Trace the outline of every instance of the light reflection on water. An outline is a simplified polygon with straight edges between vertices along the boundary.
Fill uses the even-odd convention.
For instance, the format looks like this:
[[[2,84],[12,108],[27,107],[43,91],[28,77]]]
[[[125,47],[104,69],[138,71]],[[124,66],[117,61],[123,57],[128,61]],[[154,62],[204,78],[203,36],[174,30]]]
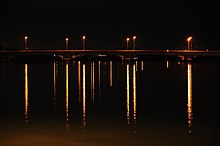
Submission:
[[[128,127],[129,127],[131,123],[130,123],[131,118],[133,118],[132,124],[133,124],[134,129],[134,133],[136,132],[135,130],[137,117],[136,112],[137,114],[136,99],[136,75],[137,69],[136,67],[137,63],[136,63],[132,65],[131,72],[130,69],[130,64],[127,64],[126,67],[126,79],[127,87],[126,85],[127,92],[127,96],[126,100],[127,104],[127,112],[126,114]],[[131,107],[130,100],[130,94],[131,92],[132,94],[132,100],[133,98],[132,102],[133,104],[131,108],[130,105]],[[133,114],[131,117],[130,113],[130,109],[133,109]],[[132,84],[130,84],[130,75],[132,78]],[[130,85],[132,85],[132,91],[130,92]]]
[[[130,96],[129,98],[130,91],[129,93],[130,90],[130,86],[129,81],[130,83],[129,77],[130,73],[129,75],[129,64],[127,64],[127,123],[129,126],[130,122]]]
[[[189,133],[191,133],[192,121],[193,117],[192,104],[192,64],[190,63],[188,63],[187,67],[187,71],[188,87],[188,101],[187,105],[188,109],[187,108],[188,114],[188,123]]]
[[[80,104],[81,98],[81,61],[78,61],[78,101]]]
[[[137,69],[136,71],[137,66],[136,68],[137,62],[136,65],[133,65],[133,112],[134,126],[135,129],[136,125],[136,117],[137,119],[136,114],[136,108],[137,110],[136,105],[136,73]]]
[[[94,61],[92,61],[91,64],[91,97],[92,103],[94,106],[94,101],[95,99],[94,100],[95,96],[95,75],[94,68],[95,64],[94,66]]]
[[[127,105],[126,106],[126,110],[127,124],[130,125],[131,123],[131,118],[133,119],[132,123],[134,128],[136,127],[137,115],[137,79],[138,65],[138,61],[133,62],[135,63],[126,63],[126,84],[127,82],[126,89],[126,101]],[[87,122],[86,121],[86,103],[87,99],[86,98],[87,92],[86,88],[87,84],[86,85],[87,80],[86,77],[88,69],[89,68],[85,66],[90,66],[90,94],[91,98],[90,98],[94,107],[95,101],[95,62],[91,60],[90,64],[85,63],[81,63],[81,61],[77,61],[77,70],[78,74],[77,78],[78,82],[78,101],[81,102],[81,83],[82,85],[82,124],[84,129],[86,129]],[[192,120],[193,119],[192,114],[192,64],[188,62],[187,67],[187,77],[188,97],[188,101],[187,105],[188,109],[187,108],[188,114],[188,124],[189,132],[191,132]],[[68,132],[70,130],[69,111],[69,62],[66,62],[65,65],[65,120],[65,128]],[[25,122],[27,126],[28,124],[28,64],[25,64]],[[53,66],[53,79],[54,105],[54,109],[56,106],[57,87],[58,71],[58,67],[59,69],[58,63],[54,63]],[[98,90],[100,96],[101,88],[101,61],[98,61]],[[113,63],[111,60],[109,63],[109,80],[110,86],[112,86],[113,74],[112,70],[113,68]],[[141,61],[141,71],[143,71],[144,65],[143,61]],[[132,100],[133,104],[131,108],[130,100]],[[132,77],[132,82],[130,85],[130,77]],[[82,77],[81,74],[81,66],[82,64]],[[130,113],[131,109],[133,110],[133,114]],[[132,99],[130,99],[130,94],[132,94]],[[106,65],[106,61],[104,64]],[[132,88],[129,87],[132,86]],[[134,132],[136,132],[135,129]]]
[[[141,71],[145,70],[144,69],[144,61],[141,61]]]
[[[169,67],[169,61],[166,61],[166,66],[168,70]]]
[[[112,88],[112,61],[110,61],[110,85]]]
[[[101,89],[101,61],[98,61],[98,91],[100,97]]]
[[[80,61],[74,62],[66,62],[49,64],[45,65],[48,69],[47,72],[51,72],[51,99],[51,105],[45,102],[47,108],[54,107],[55,110],[42,111],[39,103],[43,104],[42,101],[36,99],[34,95],[38,89],[33,90],[33,77],[37,78],[33,74],[34,64],[25,64],[22,68],[22,75],[24,79],[23,89],[22,91],[25,97],[22,107],[24,114],[21,119],[25,121],[25,129],[29,130],[38,124],[29,124],[36,122],[39,117],[35,116],[36,112],[33,107],[37,105],[40,114],[46,112],[50,114],[54,114],[56,118],[53,119],[52,123],[57,123],[59,126],[59,120],[63,118],[66,121],[62,121],[63,129],[69,132],[77,131],[77,127],[84,132],[89,132],[94,125],[94,130],[96,130],[105,129],[109,129],[113,128],[115,130],[123,129],[123,126],[130,129],[132,127],[132,133],[139,134],[143,137],[147,130],[157,133],[157,129],[150,130],[151,125],[156,126],[158,122],[162,125],[169,125],[171,122],[173,132],[177,125],[178,135],[185,130],[178,130],[179,127],[183,127],[189,133],[194,134],[194,128],[196,124],[193,121],[193,107],[192,100],[194,91],[193,86],[193,63],[187,63],[181,64],[169,61],[153,64],[143,61],[119,62],[111,61],[107,62],[99,61],[90,61],[88,62]],[[183,97],[172,101],[172,99],[168,97],[173,94],[167,94],[156,85],[165,84],[164,88],[169,89],[176,80],[182,85],[181,90],[188,89],[180,96]],[[181,101],[180,108],[184,107],[182,114],[170,115],[168,113],[179,109],[173,109],[169,111],[166,109],[172,108],[172,104],[179,104],[175,101]],[[176,94],[180,91],[176,85],[171,87],[174,88],[171,92]],[[157,72],[149,73],[157,67],[159,68],[162,63],[163,68]],[[154,117],[166,117],[165,120],[159,121]],[[165,104],[169,104],[170,107],[164,108],[162,101]],[[177,120],[178,118],[185,122],[185,125]],[[55,115],[63,112],[62,110],[66,111],[60,116]],[[48,120],[47,118],[38,119],[40,121]],[[184,82],[180,82],[180,77],[184,78]],[[50,97],[42,97],[46,101]],[[177,124],[172,124],[173,118]],[[42,77],[45,81],[50,79]],[[19,109],[18,104],[14,110]],[[166,132],[170,133],[167,131],[160,135],[166,135]],[[160,97],[167,98],[167,102],[162,98]],[[166,110],[168,115],[163,115]],[[161,94],[155,93],[155,91],[161,92]],[[177,72],[181,67],[182,71]],[[29,70],[29,66],[32,66],[31,70]],[[171,75],[171,71],[176,73]],[[56,131],[56,126],[52,128]],[[164,96],[158,97],[158,95],[164,95]],[[166,120],[170,117],[172,120]],[[169,79],[169,75],[173,77]],[[153,88],[155,84],[156,90]],[[43,92],[40,96],[44,96]],[[62,92],[62,87],[65,89]],[[167,66],[163,67],[165,63]],[[185,105],[181,107],[182,103]],[[168,101],[172,103],[170,105]],[[150,105],[151,103],[156,105]]]
[[[85,64],[83,64],[83,127],[85,131],[86,125],[86,73]]]
[[[65,127],[67,131],[71,130],[69,128],[69,66],[67,61],[66,66],[66,107],[65,105],[66,109],[66,122]]]
[[[25,119],[25,128],[28,129],[28,121],[29,123],[28,116],[28,64],[25,64],[25,113],[24,111]]]
[[[53,65],[54,69],[54,74],[53,72],[54,78],[54,83],[53,81],[54,87],[54,111],[56,107],[56,103],[57,89],[57,78],[58,74],[57,76],[58,70],[58,64],[54,62],[54,67]]]

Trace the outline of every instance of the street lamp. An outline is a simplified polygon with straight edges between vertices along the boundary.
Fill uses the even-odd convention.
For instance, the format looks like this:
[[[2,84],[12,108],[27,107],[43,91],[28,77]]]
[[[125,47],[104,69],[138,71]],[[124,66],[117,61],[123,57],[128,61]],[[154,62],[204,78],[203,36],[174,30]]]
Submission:
[[[127,51],[129,48],[129,40],[131,39],[127,38],[126,41],[126,45]]]
[[[68,44],[69,39],[67,37],[66,39],[66,50],[70,49],[69,48],[69,42]]]
[[[83,50],[85,50],[85,41],[86,37],[84,36],[82,37],[83,45]]]
[[[192,37],[188,37],[187,40],[188,50],[192,50]]]
[[[28,39],[28,36],[26,36],[24,37],[25,43],[25,49],[28,49],[28,43],[27,45],[28,41],[27,43]]]
[[[133,36],[133,50],[137,49],[136,48],[136,41],[135,43],[136,39],[136,36]]]

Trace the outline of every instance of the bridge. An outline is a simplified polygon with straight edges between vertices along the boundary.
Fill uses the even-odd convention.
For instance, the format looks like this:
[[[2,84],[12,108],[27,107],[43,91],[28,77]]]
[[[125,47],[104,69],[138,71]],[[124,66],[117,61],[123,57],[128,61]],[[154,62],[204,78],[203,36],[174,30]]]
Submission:
[[[143,58],[152,57],[165,57],[169,58],[172,57],[177,58],[183,61],[187,60],[187,61],[195,59],[193,58],[201,57],[220,58],[220,51],[197,50],[9,50],[7,51],[0,51],[0,59],[3,60],[9,60],[16,57],[42,57],[42,56],[46,57],[50,56],[58,57],[62,60],[68,60],[75,59],[82,56],[91,57],[113,56],[117,56],[123,58],[121,59],[126,59],[137,57]]]

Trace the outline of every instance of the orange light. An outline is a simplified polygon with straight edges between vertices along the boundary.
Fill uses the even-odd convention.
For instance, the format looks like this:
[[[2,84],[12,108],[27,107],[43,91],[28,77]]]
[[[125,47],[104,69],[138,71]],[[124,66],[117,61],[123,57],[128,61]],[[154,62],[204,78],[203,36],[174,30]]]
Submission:
[[[83,64],[83,110],[82,108],[83,114],[83,127],[86,128],[86,76],[85,78],[86,73],[85,68],[85,64]]]
[[[25,43],[25,48],[28,49],[28,36],[26,36],[24,37],[25,41],[24,39]]]
[[[192,37],[188,37],[187,40],[188,42],[192,40]]]
[[[187,40],[188,46],[188,50],[192,50],[192,37],[188,37]]]
[[[81,63],[82,62],[78,61],[78,88],[79,86],[78,91],[78,98],[80,99],[78,99],[80,103],[81,97]]]
[[[68,41],[68,38],[66,38],[66,41]]]
[[[136,38],[136,36],[133,36],[133,40],[137,39]]]
[[[130,89],[129,86],[130,88],[129,81],[129,64],[127,64],[127,124],[130,124],[130,97],[129,99],[130,92],[129,94]]]
[[[128,38],[125,40],[129,41],[131,39]]]
[[[83,40],[84,39],[87,37],[83,36]]]
[[[137,111],[136,108],[137,110],[136,105],[136,64],[133,64],[133,114],[134,126],[136,123],[136,117],[137,119],[136,115]]]
[[[187,107],[188,117],[188,125],[189,131],[187,132],[191,133],[192,122],[193,118],[193,113],[192,98],[192,64],[190,63],[188,63],[187,68],[187,78],[188,82],[187,80],[188,84],[188,101],[187,105],[188,109]]]
[[[25,110],[24,114],[25,116],[25,120],[26,126],[28,126],[28,106],[29,108],[28,103],[28,64],[25,64]],[[25,127],[27,128],[29,127]]]
[[[112,88],[112,61],[110,61],[110,85]]]
[[[65,105],[66,111],[66,120],[65,127],[66,125],[66,130],[69,131],[69,103],[68,105],[69,97],[69,79],[68,74],[69,70],[68,72],[69,68],[68,70],[69,66],[68,68],[68,63],[66,63],[66,107]]]

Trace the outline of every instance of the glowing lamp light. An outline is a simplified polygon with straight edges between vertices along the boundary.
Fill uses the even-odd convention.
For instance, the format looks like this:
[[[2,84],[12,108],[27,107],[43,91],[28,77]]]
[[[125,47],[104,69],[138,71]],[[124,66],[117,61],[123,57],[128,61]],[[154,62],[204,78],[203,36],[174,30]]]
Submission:
[[[136,41],[136,36],[133,36],[133,50],[137,49],[136,48],[136,44],[135,39]]]
[[[187,40],[188,46],[188,50],[192,50],[192,37],[188,37]]]
[[[66,50],[70,49],[69,48],[69,47],[68,44],[69,46],[68,41],[70,39],[66,38]]]
[[[131,39],[127,38],[126,41],[127,41],[126,46],[127,50],[129,47],[129,40]]]
[[[85,50],[85,40],[86,36],[84,36],[82,37],[83,41],[82,39],[83,43],[83,50]]]
[[[133,36],[133,40],[137,39],[136,38],[136,36]]]
[[[187,40],[188,42],[192,40],[192,37],[188,37]]]
[[[28,41],[28,36],[26,36],[24,37],[25,41],[25,49],[28,49],[28,44],[27,39]]]

